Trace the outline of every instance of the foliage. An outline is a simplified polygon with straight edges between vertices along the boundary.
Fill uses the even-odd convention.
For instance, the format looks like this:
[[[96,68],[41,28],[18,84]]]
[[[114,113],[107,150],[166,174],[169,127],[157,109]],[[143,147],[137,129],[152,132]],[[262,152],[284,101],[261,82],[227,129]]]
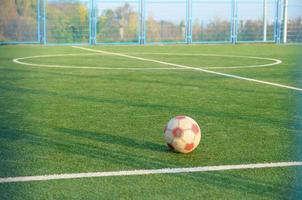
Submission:
[[[37,40],[37,0],[0,0],[0,41],[32,41]]]
[[[97,30],[97,37],[99,42],[113,42],[134,41],[132,42],[138,41],[138,13],[134,11],[133,7],[130,4],[126,3],[123,5],[117,7],[113,9],[107,9],[103,10],[98,17]]]
[[[302,18],[301,16],[294,19],[290,19],[288,22],[288,41],[291,42],[302,42]]]
[[[88,7],[84,4],[80,2],[68,3],[64,3],[58,2],[60,3],[53,3],[48,5],[47,14],[47,37],[48,41],[55,43],[86,42],[86,44],[89,40],[89,16]]]
[[[164,20],[160,20],[158,21],[154,19],[152,15],[149,15],[147,22],[147,32],[148,36],[147,38],[148,42],[180,42],[185,41],[186,27],[186,25],[183,20],[179,22],[179,25],[174,22]]]
[[[213,20],[206,24],[202,22],[200,22],[196,19],[193,24],[193,40],[196,41],[228,41],[230,38],[230,22],[225,20],[217,19]]]

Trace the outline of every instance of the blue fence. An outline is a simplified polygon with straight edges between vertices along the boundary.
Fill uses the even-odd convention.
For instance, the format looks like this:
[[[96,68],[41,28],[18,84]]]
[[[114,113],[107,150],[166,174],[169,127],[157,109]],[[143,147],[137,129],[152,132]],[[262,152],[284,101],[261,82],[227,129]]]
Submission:
[[[286,42],[293,43],[301,43],[302,41],[302,1],[300,0],[290,0],[288,3],[287,8],[287,12],[286,16],[287,16],[286,24],[286,28],[284,28],[284,24],[285,25],[283,22],[281,29],[282,35],[286,37],[282,39]],[[287,32],[285,33],[284,34],[284,29]],[[284,9],[283,11],[283,16],[284,14]]]
[[[144,22],[145,42],[148,43],[163,43],[167,44],[172,43],[186,43],[186,35],[188,24],[188,14],[187,16],[188,1],[184,0],[166,1],[146,0],[144,3],[145,18],[143,24]]]
[[[302,0],[37,0],[27,0],[9,1],[0,1],[0,44],[38,43],[59,45],[92,44],[172,44],[181,43],[185,44],[206,43],[248,43],[252,42],[275,43],[289,42],[293,43],[302,42]]]
[[[192,9],[191,13],[192,27],[192,43],[232,43],[232,25],[233,11],[232,13],[233,5],[234,1],[228,1],[215,0],[211,1],[192,1]]]
[[[265,1],[261,1],[247,2],[244,1],[238,2],[237,13],[237,42],[274,42],[275,35],[274,37],[276,26],[277,15],[276,0],[269,0]],[[250,14],[252,9],[253,15]]]

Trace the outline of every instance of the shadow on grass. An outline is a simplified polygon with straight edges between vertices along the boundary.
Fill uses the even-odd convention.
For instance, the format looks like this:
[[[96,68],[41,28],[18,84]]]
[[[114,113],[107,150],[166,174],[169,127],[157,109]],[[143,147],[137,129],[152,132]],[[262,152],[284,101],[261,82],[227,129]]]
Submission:
[[[64,128],[56,128],[55,130],[62,133],[70,135],[76,137],[78,137],[86,139],[90,139],[96,141],[113,144],[116,145],[120,145],[126,147],[142,150],[147,150],[155,152],[167,152],[169,151],[166,145],[163,145],[147,141],[142,141],[140,142],[137,140],[119,135],[113,135],[105,133],[99,133],[91,131],[76,130],[72,129]]]
[[[0,127],[0,140],[17,141],[24,144],[33,146],[38,151],[47,152],[49,150],[55,150],[55,157],[62,155],[74,159],[74,163],[53,163],[53,167],[46,164],[50,162],[48,160],[43,167],[47,175],[49,171],[57,173],[71,173],[80,171],[71,171],[65,172],[66,168],[80,170],[79,164],[85,166],[85,163],[76,163],[76,159],[84,156],[88,159],[98,160],[100,163],[100,168],[94,170],[109,170],[142,169],[151,169],[173,167],[181,167],[177,162],[171,163],[164,158],[155,158],[150,156],[150,152],[146,154],[145,150],[153,152],[159,151],[164,154],[169,153],[163,146],[149,142],[144,145],[134,139],[109,135],[105,134],[103,135],[88,131],[84,131],[62,128],[57,128],[54,132],[63,133],[63,136],[56,134],[50,136],[40,135],[36,133],[22,131]],[[201,187],[205,185],[217,188],[220,194],[226,191],[245,194],[252,194],[260,197],[268,197],[274,199],[287,199],[290,192],[294,196],[302,195],[301,191],[296,191],[289,186],[272,183],[268,181],[259,180],[241,175],[228,174],[224,172],[204,172],[202,173],[191,173],[174,175],[195,183]],[[15,172],[10,168],[5,168],[5,164],[0,166],[0,170],[6,170],[10,176],[31,175],[35,175],[35,169],[26,169],[29,174],[12,174]],[[126,148],[106,148],[100,143],[107,143],[115,145],[119,145]],[[4,155],[3,159],[9,158],[9,155]],[[136,148],[137,152],[127,148]],[[50,155],[48,159],[55,159]],[[94,142],[89,142],[89,140],[94,140]],[[13,166],[17,168],[21,166]],[[183,187],[191,187],[189,185]]]
[[[81,96],[72,94],[60,93],[43,90],[33,89],[27,88],[23,88],[8,86],[0,85],[0,89],[4,90],[13,91],[19,93],[24,93],[43,96],[61,97],[66,98],[82,101],[85,101],[97,103],[105,103],[119,105],[123,105],[142,108],[151,109],[155,109],[160,110],[165,109],[169,109],[169,110],[174,108],[176,107],[171,106],[156,104],[128,101],[130,100],[112,99],[102,98],[91,96]]]
[[[18,141],[24,145],[34,147],[37,151],[43,149],[46,151],[51,150],[51,151],[55,150],[58,154],[64,157],[69,155],[77,159],[84,156],[88,159],[94,159],[99,160],[101,167],[102,165],[109,166],[121,166],[124,168],[135,168],[139,169],[143,167],[148,168],[159,168],[170,165],[162,159],[150,159],[149,156],[156,150],[163,153],[169,151],[164,145],[160,145],[148,142],[144,145],[134,140],[127,138],[120,139],[106,135],[99,137],[87,132],[73,131],[66,129],[61,129],[59,133],[64,133],[64,136],[56,134],[53,136],[47,136],[41,135],[31,132],[21,131],[8,128],[0,128],[0,139],[14,142]],[[4,175],[21,175],[19,174],[14,174],[13,168],[19,166],[9,166],[4,163],[4,165],[0,166],[0,169],[8,172]],[[116,145],[122,145],[123,147],[114,147],[100,143],[101,142],[107,142]],[[54,163],[54,167],[60,169],[61,163]],[[153,151],[145,154],[142,150],[151,150]],[[3,160],[9,159],[9,155],[4,155]],[[138,150],[126,149],[125,147],[135,148]],[[76,138],[71,138],[69,134],[73,134]],[[64,166],[59,173],[64,173]],[[86,139],[93,139],[94,141],[90,142]],[[67,133],[69,137],[65,137]],[[30,168],[29,172],[33,172]],[[76,163],[72,163],[73,166]],[[76,166],[72,167],[76,169]]]
[[[79,101],[83,101],[100,104],[98,103],[117,105],[124,105],[122,106],[141,108],[151,110],[156,110],[174,112],[189,113],[196,112],[196,107],[191,107],[193,106],[186,107],[186,104],[182,107],[173,106],[161,104],[150,103],[146,103],[137,101],[133,101],[125,99],[103,98],[104,97],[86,96],[77,95],[70,93],[56,92],[37,89],[25,88],[16,87],[1,85],[0,89],[8,91],[12,91],[23,94],[21,93],[43,96],[57,97],[66,98]],[[219,118],[224,118],[236,120],[240,120],[256,122],[262,124],[266,124],[291,128],[293,123],[289,123],[288,120],[279,119],[274,116],[270,117],[265,117],[261,116],[261,112],[258,116],[254,114],[249,116],[247,115],[239,114],[236,112],[228,112],[208,110],[204,106],[200,111],[203,116],[211,116]]]
[[[252,178],[248,177],[245,175],[240,175],[238,170],[238,174],[230,174],[230,172],[216,172],[194,173],[183,174],[179,176],[197,183],[198,184],[214,186],[220,189],[218,191],[224,191],[228,190],[230,194],[233,191],[240,193],[244,196],[251,194],[257,196],[259,198],[282,199],[297,199],[302,196],[302,190],[297,190],[289,185],[274,183],[270,182],[268,178],[266,181],[258,179],[263,179],[262,177],[256,178],[258,177]],[[255,169],[258,170],[271,170],[269,169]]]

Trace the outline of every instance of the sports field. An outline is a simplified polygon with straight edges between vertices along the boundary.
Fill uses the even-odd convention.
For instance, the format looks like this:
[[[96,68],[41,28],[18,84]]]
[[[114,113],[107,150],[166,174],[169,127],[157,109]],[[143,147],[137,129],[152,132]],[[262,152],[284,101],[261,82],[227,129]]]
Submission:
[[[268,45],[158,46],[80,46],[76,47],[34,46],[0,46],[0,199],[166,199],[302,199],[302,193],[302,66],[299,62],[302,46]],[[172,152],[165,143],[163,137],[163,129],[169,119],[177,115],[188,115],[195,119],[201,127],[202,137],[199,147],[193,152],[186,155]],[[186,169],[196,167],[233,165],[242,166],[247,164],[257,165],[264,164],[260,169],[237,169],[213,171],[209,170],[186,173]],[[128,175],[136,170],[155,170],[160,170],[146,175]],[[24,177],[32,177],[33,181],[23,182],[21,178],[8,183],[8,177]],[[94,177],[86,177],[95,172],[106,172],[106,176]],[[76,173],[87,173],[76,179],[67,176]],[[57,180],[49,180],[53,174],[61,174]],[[280,162],[287,162],[289,166],[277,167]],[[46,176],[39,181],[33,179],[42,175]],[[180,168],[184,171],[171,173],[176,168]],[[120,172],[122,176],[113,176]],[[271,163],[273,167],[265,166]]]

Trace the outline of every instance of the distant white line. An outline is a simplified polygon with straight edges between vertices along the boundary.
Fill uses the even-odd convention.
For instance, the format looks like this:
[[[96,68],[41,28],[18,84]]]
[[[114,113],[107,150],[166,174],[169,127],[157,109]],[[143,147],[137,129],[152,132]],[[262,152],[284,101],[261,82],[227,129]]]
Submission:
[[[149,175],[156,174],[172,174],[181,173],[204,172],[221,171],[234,170],[251,169],[272,168],[287,167],[302,166],[302,162],[280,162],[276,163],[265,163],[251,164],[233,165],[211,166],[198,167],[186,168],[166,168],[160,169],[138,170],[119,171],[105,172],[98,172],[82,173],[60,174],[36,176],[12,177],[0,178],[0,183],[26,182],[39,181],[59,180],[66,179],[92,178],[101,177],[127,176]]]
[[[151,59],[142,58],[140,57],[127,55],[125,54],[110,52],[82,47],[77,46],[73,46],[73,48],[75,48],[93,52],[98,52],[103,54],[121,56],[119,57],[124,57],[138,60],[150,62],[157,63],[170,66],[182,68],[186,69],[190,69],[207,73],[212,74],[218,75],[226,77],[238,79],[247,81],[259,83],[273,86],[278,87],[285,88],[298,91],[302,91],[302,88],[299,88],[285,85],[271,82],[258,80],[230,74],[222,73],[214,71],[204,69],[177,64]]]
[[[146,53],[138,52],[130,52],[132,53],[127,53],[127,55],[131,54],[132,55],[159,55],[178,56],[196,56],[215,57],[219,57],[234,58],[238,58],[251,59],[258,60],[273,61],[272,63],[255,65],[242,66],[216,67],[201,67],[199,68],[206,69],[238,69],[245,68],[243,69],[250,68],[260,68],[269,67],[281,64],[282,62],[281,60],[272,58],[261,57],[247,56],[231,55],[211,54],[191,53],[154,53],[150,52]]]

